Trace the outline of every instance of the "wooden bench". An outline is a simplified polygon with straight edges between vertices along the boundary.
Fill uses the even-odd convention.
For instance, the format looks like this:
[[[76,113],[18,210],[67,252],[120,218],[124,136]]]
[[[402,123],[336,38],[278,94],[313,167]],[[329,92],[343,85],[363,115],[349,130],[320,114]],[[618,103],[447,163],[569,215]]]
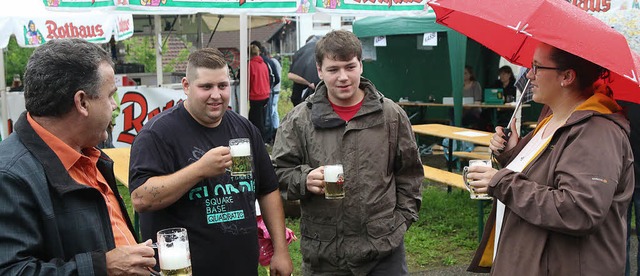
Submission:
[[[472,159],[484,159],[486,160],[491,158],[490,154],[487,152],[476,152],[474,151],[470,152],[462,151],[454,151],[452,155],[460,158],[469,160]]]
[[[527,122],[522,122],[521,126],[522,125],[524,127],[530,128],[531,129],[535,129],[537,127],[538,123],[534,121],[525,121]]]
[[[447,185],[453,187],[465,190],[467,189],[463,182],[462,175],[429,166],[423,165],[425,179],[426,179]]]

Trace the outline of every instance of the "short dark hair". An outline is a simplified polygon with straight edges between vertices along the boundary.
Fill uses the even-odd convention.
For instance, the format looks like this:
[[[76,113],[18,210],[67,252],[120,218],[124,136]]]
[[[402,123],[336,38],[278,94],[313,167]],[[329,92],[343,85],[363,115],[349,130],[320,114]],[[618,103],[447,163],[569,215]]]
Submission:
[[[49,41],[35,50],[28,61],[24,77],[25,105],[28,112],[34,116],[45,116],[58,117],[68,113],[74,105],[74,97],[77,91],[82,90],[86,92],[89,97],[98,97],[102,80],[98,70],[102,63],[106,63],[113,67],[113,63],[109,54],[99,46],[81,39],[58,39]]]
[[[515,77],[513,71],[511,67],[507,65],[504,65],[498,69],[498,74],[505,73],[511,74],[510,75],[510,81],[515,81]]]
[[[202,48],[191,53],[188,58],[187,71],[186,69],[187,78],[192,81],[197,68],[203,68],[214,69],[227,68],[227,64],[223,56],[222,52],[215,48]]]
[[[335,60],[344,61],[348,61],[355,57],[360,61],[362,60],[362,45],[360,41],[352,32],[341,30],[334,30],[323,37],[317,42],[315,50],[315,59],[318,66],[322,66],[322,62],[325,57]]]
[[[575,71],[579,89],[584,90],[590,89],[599,78],[606,79],[610,76],[609,70],[573,54],[557,48],[553,46],[550,56],[550,58],[560,70],[567,70],[571,69]]]
[[[259,49],[263,47],[261,42],[260,42],[256,40],[252,41],[251,40],[250,46],[253,45],[257,46]]]

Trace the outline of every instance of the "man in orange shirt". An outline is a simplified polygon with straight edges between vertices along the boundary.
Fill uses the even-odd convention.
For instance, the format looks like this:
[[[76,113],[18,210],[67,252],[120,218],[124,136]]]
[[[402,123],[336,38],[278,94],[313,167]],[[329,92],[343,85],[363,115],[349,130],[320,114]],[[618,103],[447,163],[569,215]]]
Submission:
[[[0,144],[0,241],[0,275],[40,274],[58,275],[150,275],[149,267],[156,265],[150,239],[143,244],[137,243],[126,209],[117,189],[113,172],[113,161],[94,146],[107,138],[106,130],[115,106],[112,96],[116,91],[113,64],[108,54],[98,46],[79,39],[51,40],[36,50],[28,61],[25,76],[25,102],[27,112],[23,113],[15,124],[15,132]]]

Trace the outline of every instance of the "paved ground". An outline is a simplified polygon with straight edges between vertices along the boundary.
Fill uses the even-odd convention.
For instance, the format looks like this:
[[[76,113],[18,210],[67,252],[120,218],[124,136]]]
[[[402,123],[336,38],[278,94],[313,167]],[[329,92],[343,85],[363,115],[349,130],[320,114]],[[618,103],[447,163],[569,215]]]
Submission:
[[[462,265],[440,268],[432,269],[424,271],[418,272],[410,273],[410,275],[415,276],[453,276],[484,275],[488,274],[483,274],[471,273],[466,271],[467,264],[462,264]],[[632,237],[631,247],[630,251],[631,255],[631,260],[635,260],[637,255],[638,249],[638,243],[636,238]],[[636,263],[632,261],[631,264],[631,275],[636,275],[638,269]]]

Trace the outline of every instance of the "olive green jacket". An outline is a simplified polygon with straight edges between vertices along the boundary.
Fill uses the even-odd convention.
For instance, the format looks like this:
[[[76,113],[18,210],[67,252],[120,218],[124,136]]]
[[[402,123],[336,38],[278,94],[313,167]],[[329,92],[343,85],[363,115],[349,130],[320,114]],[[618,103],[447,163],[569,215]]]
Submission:
[[[327,98],[327,91],[324,82],[320,82],[314,94],[287,114],[279,129],[273,149],[274,163],[281,187],[289,200],[301,199],[301,247],[305,270],[315,275],[338,275],[346,271],[350,274],[364,275],[380,260],[401,244],[404,234],[411,223],[417,220],[421,201],[421,185],[424,177],[422,165],[410,123],[404,110],[378,92],[370,81],[362,77],[360,87],[366,92],[362,107],[350,121],[346,122],[336,114]],[[326,200],[324,196],[312,194],[306,190],[306,177],[309,172],[320,166],[338,163],[343,164],[345,181],[345,198],[340,200]]]

